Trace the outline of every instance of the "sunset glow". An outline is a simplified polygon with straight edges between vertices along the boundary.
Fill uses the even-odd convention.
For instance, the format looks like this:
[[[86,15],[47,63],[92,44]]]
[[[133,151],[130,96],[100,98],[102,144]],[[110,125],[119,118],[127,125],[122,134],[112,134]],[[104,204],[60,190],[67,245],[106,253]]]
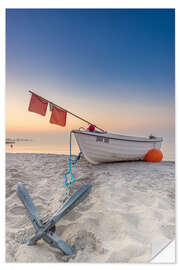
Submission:
[[[71,129],[77,129],[82,126],[87,128],[87,124],[68,114],[66,127],[62,127],[48,123],[51,113],[48,109],[45,117],[28,111],[29,102],[31,96],[28,91],[32,89],[38,94],[51,101],[77,114],[107,131],[130,135],[147,136],[151,134],[164,137],[164,144],[168,150],[174,143],[174,120],[175,116],[174,109],[174,10],[115,10],[108,11],[98,10],[38,10],[15,10],[7,9],[6,84],[6,137],[12,137],[21,136],[37,138],[41,138],[44,144],[52,142],[51,138],[57,138],[62,135],[67,137]]]

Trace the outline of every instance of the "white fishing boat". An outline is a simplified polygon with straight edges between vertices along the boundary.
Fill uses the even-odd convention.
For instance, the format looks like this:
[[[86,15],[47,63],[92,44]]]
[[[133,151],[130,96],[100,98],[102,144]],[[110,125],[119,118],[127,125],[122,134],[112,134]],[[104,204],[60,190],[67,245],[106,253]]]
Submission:
[[[77,143],[80,149],[84,156],[90,163],[95,164],[107,162],[127,161],[138,160],[144,160],[146,153],[150,150],[155,148],[160,150],[163,139],[162,137],[153,137],[155,136],[143,137],[125,136],[123,135],[110,133],[106,133],[94,131],[94,132],[78,130],[72,130],[72,133],[74,133]]]

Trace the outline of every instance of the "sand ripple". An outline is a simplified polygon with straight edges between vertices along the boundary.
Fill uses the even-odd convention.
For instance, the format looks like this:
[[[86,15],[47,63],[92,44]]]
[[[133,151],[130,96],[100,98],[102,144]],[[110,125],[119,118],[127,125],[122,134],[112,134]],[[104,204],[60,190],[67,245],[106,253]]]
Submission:
[[[69,257],[56,250],[51,248],[42,240],[35,246],[25,246],[24,241],[35,232],[25,210],[16,193],[17,182],[24,183],[32,197],[34,202],[42,217],[50,217],[62,203],[58,200],[64,197],[65,189],[63,186],[64,178],[64,174],[67,169],[67,161],[68,157],[64,155],[30,154],[7,154],[6,171],[6,258],[7,262],[64,262],[68,261],[73,262],[146,262],[150,260],[151,256],[151,244],[154,242],[166,242],[175,238],[175,208],[174,210],[175,196],[174,162],[151,163],[139,162],[127,162],[97,165],[92,165],[81,159],[72,169],[77,181],[73,184],[72,193],[76,191],[82,185],[88,183],[92,183],[92,190],[88,198],[60,220],[57,226],[56,232],[59,237],[70,244],[75,248],[75,256]]]

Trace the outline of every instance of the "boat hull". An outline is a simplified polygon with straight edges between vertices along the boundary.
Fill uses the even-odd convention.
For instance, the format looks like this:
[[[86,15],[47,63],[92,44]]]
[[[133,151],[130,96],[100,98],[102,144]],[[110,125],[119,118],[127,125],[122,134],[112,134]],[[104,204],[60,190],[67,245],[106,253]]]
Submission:
[[[110,162],[144,160],[146,153],[150,150],[155,148],[160,149],[162,141],[162,138],[151,139],[145,138],[125,136],[120,135],[112,136],[108,134],[84,132],[78,131],[73,131],[78,145],[85,158],[91,163],[96,164]]]

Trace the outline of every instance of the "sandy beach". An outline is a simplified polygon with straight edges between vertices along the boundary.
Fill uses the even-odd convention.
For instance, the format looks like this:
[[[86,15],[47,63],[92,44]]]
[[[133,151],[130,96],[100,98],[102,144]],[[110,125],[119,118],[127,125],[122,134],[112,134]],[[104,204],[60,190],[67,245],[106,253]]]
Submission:
[[[149,262],[151,258],[151,244],[157,242],[167,242],[175,238],[175,163],[166,161],[159,163],[133,162],[128,162],[94,165],[89,164],[83,157],[77,164],[73,166],[73,171],[76,181],[72,186],[71,191],[73,193],[84,184],[92,184],[91,192],[87,198],[58,222],[56,228],[56,234],[62,239],[71,245],[75,248],[75,254],[71,257],[65,256],[59,251],[50,247],[42,240],[38,241],[38,244],[34,246],[28,246],[23,242],[34,233],[34,229],[25,209],[18,197],[16,193],[17,183],[22,182],[28,190],[41,216],[51,217],[56,210],[63,204],[59,200],[64,197],[65,192],[64,181],[64,174],[68,168],[68,156],[51,154],[12,154],[8,153],[6,156],[6,192],[6,262],[121,262],[119,263],[127,262],[131,263],[138,262]]]

